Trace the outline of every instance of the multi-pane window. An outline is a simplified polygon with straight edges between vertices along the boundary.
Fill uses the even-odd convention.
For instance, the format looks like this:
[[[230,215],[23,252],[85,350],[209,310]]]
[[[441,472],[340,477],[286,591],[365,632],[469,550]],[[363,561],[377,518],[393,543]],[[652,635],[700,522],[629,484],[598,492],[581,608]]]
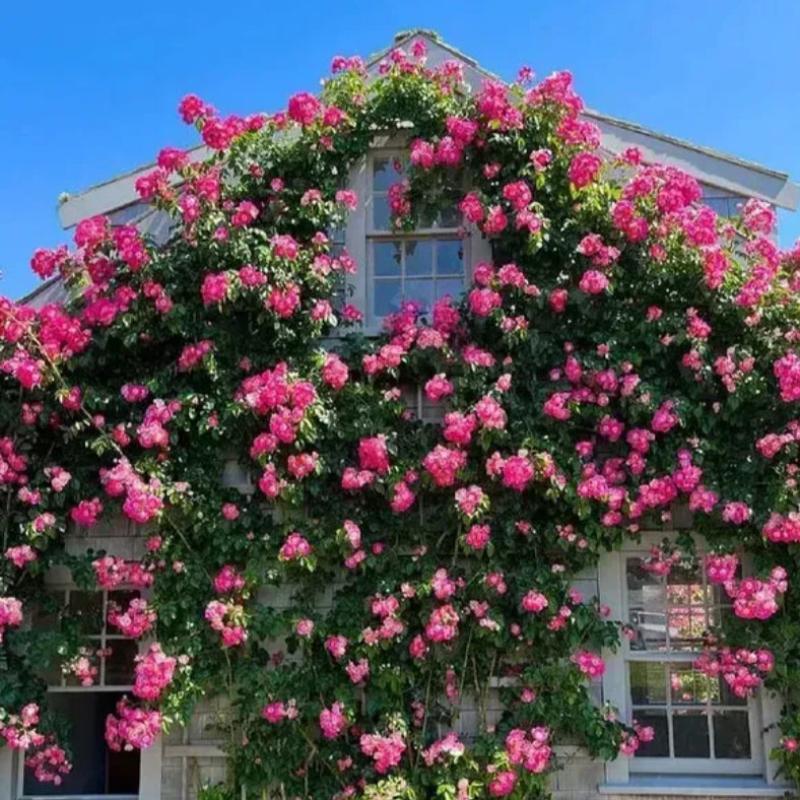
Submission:
[[[703,197],[702,202],[714,210],[720,217],[729,217],[738,216],[741,212],[741,208],[745,200],[743,197],[735,196],[719,196],[711,194]]]
[[[374,155],[370,160],[370,189],[367,207],[368,257],[369,264],[368,315],[371,321],[378,322],[387,315],[395,312],[407,301],[415,301],[423,313],[428,312],[436,301],[446,295],[458,300],[464,289],[466,273],[465,240],[459,235],[460,218],[455,204],[449,205],[433,219],[421,219],[417,229],[410,233],[393,230],[389,199],[390,187],[402,180],[406,167],[401,155]]]
[[[463,242],[458,239],[430,238],[410,238],[402,240],[376,240],[372,242],[372,314],[379,318],[399,310],[403,301],[415,301],[423,312],[429,311],[437,299],[447,296],[457,299],[464,289],[464,257]]]
[[[633,632],[627,647],[627,674],[632,714],[640,723],[654,727],[655,739],[641,746],[632,765],[632,770],[647,771],[670,769],[709,772],[759,772],[758,733],[754,701],[736,697],[721,678],[707,676],[692,666],[702,650],[704,634],[718,625],[731,610],[727,596],[718,586],[708,583],[702,568],[675,566],[667,577],[648,572],[642,557],[628,556],[625,561],[628,622]]]
[[[22,770],[20,794],[26,797],[43,797],[57,795],[73,797],[107,795],[137,796],[139,789],[140,755],[138,750],[119,753],[109,750],[104,740],[105,721],[108,714],[114,713],[117,702],[132,685],[134,660],[138,650],[137,642],[122,635],[106,622],[111,602],[123,608],[140,593],[133,591],[86,591],[70,588],[49,590],[41,605],[34,623],[39,630],[56,627],[59,614],[66,609],[71,619],[78,619],[85,642],[85,654],[96,671],[89,686],[84,686],[73,672],[63,672],[56,668],[43,676],[49,684],[47,707],[69,722],[68,746],[73,768],[59,786],[38,782],[30,770]]]

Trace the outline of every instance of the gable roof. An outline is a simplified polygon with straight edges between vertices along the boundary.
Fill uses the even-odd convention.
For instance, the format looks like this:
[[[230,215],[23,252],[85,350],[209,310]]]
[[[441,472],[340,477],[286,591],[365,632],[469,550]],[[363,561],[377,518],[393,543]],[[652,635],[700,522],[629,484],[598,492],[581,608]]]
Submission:
[[[591,109],[585,109],[583,115],[600,127],[603,149],[614,154],[634,145],[643,151],[644,160],[674,166],[690,173],[705,185],[729,194],[756,197],[788,210],[795,210],[800,200],[800,188],[791,181],[788,174],[738,157],[657,132],[640,125],[606,115]],[[100,213],[111,213],[140,203],[134,187],[137,179],[155,166],[151,163],[122,174],[77,193],[63,196],[58,209],[60,222],[64,228],[72,227],[83,218]],[[484,80],[501,80],[498,76],[485,69],[473,58],[446,42],[434,31],[426,29],[410,29],[396,33],[392,44],[370,57],[367,62],[368,71],[375,74],[382,59],[395,49],[405,46],[415,39],[423,38],[428,46],[428,63],[433,67],[449,59],[461,62],[467,83],[476,90]],[[200,158],[209,152],[205,145],[200,145],[188,151]]]

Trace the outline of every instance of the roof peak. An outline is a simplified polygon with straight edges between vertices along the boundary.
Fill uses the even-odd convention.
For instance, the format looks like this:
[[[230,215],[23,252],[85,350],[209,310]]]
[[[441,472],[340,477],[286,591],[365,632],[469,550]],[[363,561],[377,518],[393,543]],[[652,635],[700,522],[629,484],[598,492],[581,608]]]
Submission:
[[[438,32],[432,29],[420,28],[410,28],[396,32],[393,39],[394,44],[398,44],[416,36],[423,36],[439,43],[443,41]]]

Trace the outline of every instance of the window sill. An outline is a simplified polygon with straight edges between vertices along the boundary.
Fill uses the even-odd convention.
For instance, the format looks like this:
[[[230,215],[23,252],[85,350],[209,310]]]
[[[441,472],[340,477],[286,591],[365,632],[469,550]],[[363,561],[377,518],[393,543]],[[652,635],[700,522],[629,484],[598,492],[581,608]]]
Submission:
[[[762,778],[742,776],[731,777],[692,775],[664,775],[650,776],[633,776],[629,782],[622,784],[607,783],[598,785],[598,793],[602,795],[633,795],[638,796],[649,795],[660,796],[669,795],[676,796],[713,797],[782,797],[794,794],[793,787],[767,784]]]

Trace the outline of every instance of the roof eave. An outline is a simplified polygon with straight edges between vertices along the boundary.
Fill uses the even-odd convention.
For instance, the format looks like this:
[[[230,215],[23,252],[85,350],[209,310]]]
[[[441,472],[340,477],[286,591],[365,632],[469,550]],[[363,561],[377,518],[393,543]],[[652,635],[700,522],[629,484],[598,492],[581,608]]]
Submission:
[[[708,159],[736,172],[740,180],[727,181],[712,172],[703,178],[704,182],[735,192],[743,192],[767,201],[781,208],[794,211],[800,202],[800,188],[790,180],[788,174],[749,161],[652,130],[640,125],[586,108],[584,115],[600,124],[626,131],[634,139],[639,136],[662,143],[665,148],[673,148],[695,154],[697,159]],[[96,185],[76,194],[67,195],[58,208],[59,219],[63,228],[70,228],[86,217],[119,209],[139,200],[135,187],[136,180],[154,168],[154,164],[150,163]],[[477,61],[441,39],[435,31],[424,29],[409,29],[398,34],[392,44],[370,57],[367,62],[367,67],[374,67],[393,50],[406,44],[416,38],[424,38],[463,62],[484,77],[493,80],[501,80],[498,76],[483,68]],[[208,149],[203,145],[197,145],[188,152],[198,153]],[[683,159],[675,156],[674,161],[679,162]]]

